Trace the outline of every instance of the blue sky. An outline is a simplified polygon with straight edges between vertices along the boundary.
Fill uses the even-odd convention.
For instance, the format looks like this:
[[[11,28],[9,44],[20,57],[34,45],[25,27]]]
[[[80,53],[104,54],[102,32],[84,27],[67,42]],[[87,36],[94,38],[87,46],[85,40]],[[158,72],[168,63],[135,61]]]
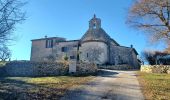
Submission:
[[[28,4],[23,8],[27,13],[27,19],[21,24],[17,25],[16,29],[14,33],[16,39],[11,44],[10,48],[12,51],[12,60],[28,60],[30,59],[31,47],[31,42],[30,40],[44,37],[46,35],[49,37],[55,37],[53,36],[63,37],[67,38],[69,40],[80,39],[85,32],[87,31],[88,27],[88,21],[92,18],[95,13],[97,15],[96,16],[102,20],[102,28],[115,40],[121,45],[125,46],[129,46],[132,44],[139,54],[142,50],[149,49],[158,49],[160,50],[166,47],[163,45],[153,45],[149,44],[145,36],[142,32],[135,30],[131,28],[126,24],[125,24],[128,12],[128,8],[132,5],[133,0],[27,0]]]

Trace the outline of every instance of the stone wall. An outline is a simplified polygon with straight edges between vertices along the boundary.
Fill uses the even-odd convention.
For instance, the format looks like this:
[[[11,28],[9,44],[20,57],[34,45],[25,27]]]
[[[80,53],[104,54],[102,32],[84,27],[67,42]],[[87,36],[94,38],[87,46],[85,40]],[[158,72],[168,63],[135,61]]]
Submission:
[[[22,77],[35,77],[48,76],[52,76],[65,75],[69,74],[69,63],[64,63],[60,62],[56,63],[48,62],[40,62],[24,61],[15,61],[8,63],[2,68],[0,68],[0,71],[1,75],[0,75],[1,77],[3,72],[6,76],[12,76],[17,77],[15,76]],[[97,66],[94,64],[89,63],[85,63],[81,62],[82,63],[77,63],[75,64],[76,70],[77,71],[73,74],[80,75],[88,75],[95,74],[97,71]]]
[[[123,65],[99,65],[98,68],[103,69],[117,70],[126,70],[135,69],[129,65],[125,64]]]
[[[87,75],[96,74],[97,72],[97,68],[96,64],[88,63],[84,63],[80,62],[82,63],[77,63],[76,74],[79,75]]]
[[[166,73],[170,74],[170,65],[142,65],[140,70],[143,72],[152,73]]]
[[[137,56],[134,51],[133,48],[124,47],[122,46],[118,46],[110,45],[110,64],[114,65],[127,64],[133,67],[135,68],[133,69],[135,69],[139,68],[139,64],[137,60]]]
[[[66,65],[62,63],[53,63],[47,62],[49,63],[45,62],[31,62],[27,61],[21,62],[23,61],[19,62],[18,61],[16,62],[11,62],[6,64],[5,69],[8,76],[24,76],[28,77],[29,76],[33,77],[40,76],[49,76],[64,75],[68,73],[68,65]]]
[[[5,76],[6,75],[6,71],[4,67],[0,67],[0,76]]]

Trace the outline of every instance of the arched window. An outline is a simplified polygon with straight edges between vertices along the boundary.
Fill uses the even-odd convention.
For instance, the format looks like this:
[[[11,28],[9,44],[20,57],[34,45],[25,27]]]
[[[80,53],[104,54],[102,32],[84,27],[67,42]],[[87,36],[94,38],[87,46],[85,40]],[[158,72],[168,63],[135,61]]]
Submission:
[[[96,29],[96,24],[93,24],[93,29]]]

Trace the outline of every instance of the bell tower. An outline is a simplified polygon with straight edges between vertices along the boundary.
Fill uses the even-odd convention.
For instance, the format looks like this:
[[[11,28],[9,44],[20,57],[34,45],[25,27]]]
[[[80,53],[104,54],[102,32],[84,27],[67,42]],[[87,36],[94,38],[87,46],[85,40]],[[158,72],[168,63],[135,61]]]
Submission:
[[[101,21],[98,17],[97,19],[95,13],[94,16],[89,22],[89,29],[100,29],[101,27]]]

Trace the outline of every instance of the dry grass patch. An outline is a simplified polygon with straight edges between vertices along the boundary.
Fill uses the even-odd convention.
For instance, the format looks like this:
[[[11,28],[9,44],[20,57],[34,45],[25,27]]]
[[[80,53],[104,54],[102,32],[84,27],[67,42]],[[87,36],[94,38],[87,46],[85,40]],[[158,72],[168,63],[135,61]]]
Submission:
[[[160,74],[150,73],[138,72],[138,79],[142,87],[142,90],[144,95],[146,99],[153,100],[170,100],[170,74]]]
[[[25,77],[8,77],[0,78],[0,100],[3,99],[10,100],[14,99],[31,100],[39,99],[40,100],[45,100],[50,99],[48,100],[54,99],[58,99],[64,95],[67,90],[71,87],[86,83],[92,79],[93,79],[93,76],[80,77],[66,76],[58,76],[56,77],[39,77],[35,78]]]

